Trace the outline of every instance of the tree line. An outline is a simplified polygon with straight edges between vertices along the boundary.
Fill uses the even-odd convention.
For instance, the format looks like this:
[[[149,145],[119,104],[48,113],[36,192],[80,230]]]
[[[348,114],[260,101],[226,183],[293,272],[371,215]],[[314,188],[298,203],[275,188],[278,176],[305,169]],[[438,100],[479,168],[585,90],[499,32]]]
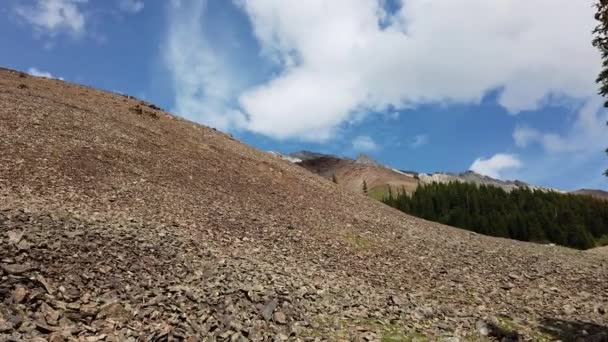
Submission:
[[[390,191],[383,202],[406,213],[426,219],[488,235],[542,243],[553,243],[579,249],[586,249],[600,245],[608,244],[608,201],[586,196],[560,193],[552,191],[532,190],[526,187],[515,189],[509,192],[499,187],[458,182],[436,183],[420,185],[412,195],[402,192],[395,194]]]

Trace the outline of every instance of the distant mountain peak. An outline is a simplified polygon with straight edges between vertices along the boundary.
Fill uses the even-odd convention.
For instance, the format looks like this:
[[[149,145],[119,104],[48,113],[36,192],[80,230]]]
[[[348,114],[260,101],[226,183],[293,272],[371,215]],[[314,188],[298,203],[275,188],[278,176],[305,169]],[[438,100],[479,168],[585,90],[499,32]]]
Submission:
[[[377,162],[368,155],[366,154],[362,153],[360,154],[359,154],[355,161],[356,163],[361,164],[367,165],[382,166],[381,164]]]

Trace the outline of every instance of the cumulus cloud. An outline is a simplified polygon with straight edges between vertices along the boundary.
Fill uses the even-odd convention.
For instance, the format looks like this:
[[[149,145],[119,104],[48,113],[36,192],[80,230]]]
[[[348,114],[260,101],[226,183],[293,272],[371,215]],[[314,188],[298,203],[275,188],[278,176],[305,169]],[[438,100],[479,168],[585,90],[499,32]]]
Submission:
[[[235,86],[237,82],[229,66],[225,65],[224,60],[212,46],[201,25],[206,11],[206,1],[198,0],[185,3],[178,1],[172,1],[169,6],[169,30],[166,41],[164,55],[165,62],[172,76],[176,98],[174,111],[189,118],[224,130],[243,127],[246,123],[246,117],[239,109],[230,107],[230,102],[237,90]]]
[[[516,169],[521,168],[523,164],[516,155],[499,153],[487,159],[481,158],[476,159],[470,167],[469,169],[480,174],[499,179],[502,171],[510,169]]]
[[[379,147],[372,138],[368,136],[362,135],[363,136],[358,136],[353,140],[352,145],[354,150],[358,152],[369,152],[377,150]]]
[[[553,94],[584,98],[594,92],[593,80],[599,69],[598,53],[589,43],[593,26],[591,1],[551,0],[514,0],[508,1],[464,0],[456,2],[449,0],[407,0],[396,13],[387,13],[379,0],[316,0],[293,2],[278,0],[239,0],[240,4],[249,17],[264,54],[275,60],[283,70],[274,77],[240,95],[240,106],[249,116],[248,128],[256,132],[277,137],[303,137],[322,140],[332,135],[335,129],[357,112],[380,111],[390,108],[400,109],[424,103],[451,102],[476,103],[490,90],[500,89],[498,102],[511,113],[536,109]],[[567,22],[569,25],[552,25],[556,22]]]
[[[177,109],[184,114],[197,117],[204,123],[220,123],[223,129],[241,128],[279,139],[295,138],[313,141],[324,141],[332,138],[344,123],[356,121],[369,112],[396,112],[423,104],[446,103],[478,103],[489,91],[498,91],[498,102],[512,114],[532,110],[561,97],[586,98],[595,92],[594,80],[600,67],[599,54],[590,43],[593,24],[592,0],[516,0],[492,2],[485,0],[407,0],[394,12],[386,11],[383,0],[315,0],[303,1],[263,0],[232,0],[249,18],[263,57],[274,63],[277,71],[264,80],[245,89],[235,89],[240,77],[229,71],[237,67],[225,61],[221,47],[215,46],[200,25],[205,9],[203,0],[187,2],[173,0],[170,4],[167,63],[174,79]],[[553,25],[557,22],[567,22],[569,25]],[[206,110],[199,107],[202,103],[209,105]]]
[[[144,4],[143,0],[119,0],[119,7],[122,11],[130,13],[137,13],[143,10],[144,8]]]
[[[86,19],[82,11],[81,6],[87,2],[87,0],[37,0],[35,6],[19,6],[15,8],[16,14],[29,23],[40,33],[53,36],[59,32],[66,32],[78,36],[84,33],[85,29]]]
[[[64,79],[60,77],[56,77],[49,72],[42,71],[34,67],[30,67],[27,72],[29,74],[33,76],[42,77],[46,78],[63,80]]]

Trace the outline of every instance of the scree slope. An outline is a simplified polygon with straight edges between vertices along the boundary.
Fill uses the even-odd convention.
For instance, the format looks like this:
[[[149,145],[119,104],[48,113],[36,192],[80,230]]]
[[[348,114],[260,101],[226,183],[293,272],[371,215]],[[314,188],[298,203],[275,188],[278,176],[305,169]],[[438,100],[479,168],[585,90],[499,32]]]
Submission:
[[[10,70],[0,70],[0,340],[81,341],[215,340],[408,340],[424,337],[429,340],[550,339],[605,339],[608,304],[608,276],[606,255],[487,237],[410,217],[362,195],[352,193],[302,168],[234,140],[228,135],[169,114],[154,105],[129,97],[55,80],[34,77]]]

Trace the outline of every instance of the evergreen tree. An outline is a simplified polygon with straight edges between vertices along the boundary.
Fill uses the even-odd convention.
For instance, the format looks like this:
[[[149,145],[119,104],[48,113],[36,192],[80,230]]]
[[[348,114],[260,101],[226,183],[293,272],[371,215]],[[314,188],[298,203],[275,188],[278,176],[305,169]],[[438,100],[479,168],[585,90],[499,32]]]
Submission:
[[[608,202],[590,197],[521,188],[508,192],[498,187],[454,182],[456,183],[434,183],[419,186],[412,195],[402,192],[395,194],[389,191],[389,195],[384,202],[400,210],[422,218],[489,235],[543,243],[549,242],[582,249],[590,248],[598,244],[605,244],[608,240]]]

